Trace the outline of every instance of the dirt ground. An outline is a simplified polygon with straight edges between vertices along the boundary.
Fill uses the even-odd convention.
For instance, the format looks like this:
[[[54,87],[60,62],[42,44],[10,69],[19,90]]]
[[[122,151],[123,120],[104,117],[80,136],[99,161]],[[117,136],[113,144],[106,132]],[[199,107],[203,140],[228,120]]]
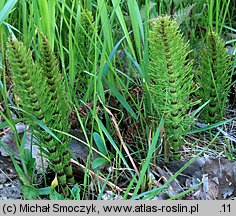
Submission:
[[[21,186],[20,182],[18,181],[16,173],[14,168],[10,159],[10,157],[5,157],[0,154],[0,200],[14,199],[13,200],[23,199],[23,197],[20,190]]]

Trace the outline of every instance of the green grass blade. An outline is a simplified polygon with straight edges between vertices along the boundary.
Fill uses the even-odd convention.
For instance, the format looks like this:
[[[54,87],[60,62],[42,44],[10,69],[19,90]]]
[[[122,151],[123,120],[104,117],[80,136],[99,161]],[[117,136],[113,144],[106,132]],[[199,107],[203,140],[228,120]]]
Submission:
[[[127,102],[125,98],[121,95],[117,89],[113,86],[104,78],[105,79],[103,79],[105,83],[110,89],[113,94],[117,99],[124,107],[131,115],[135,120],[137,120],[137,116],[131,107]]]
[[[0,26],[2,23],[7,17],[11,12],[17,2],[17,0],[8,0],[2,9],[1,8],[0,15]]]
[[[142,60],[143,47],[144,43],[144,31],[142,21],[142,19],[138,5],[136,0],[129,0],[127,1],[130,15],[130,17],[132,25],[133,33],[134,37],[134,41],[136,46],[140,61],[141,60]]]
[[[99,0],[97,1],[99,14],[101,19],[103,35],[104,35],[104,40],[108,45],[108,50],[112,50],[113,44],[112,30],[111,23],[109,18],[108,9],[105,1],[101,0]]]
[[[192,158],[178,171],[172,176],[171,177],[171,178],[167,180],[163,186],[167,186],[175,179],[190,165],[199,157],[200,157],[200,155],[204,153],[216,139],[218,136],[220,132],[218,132],[209,144],[204,148],[197,154]]]
[[[133,56],[136,57],[135,53],[131,39],[129,35],[128,29],[126,25],[125,21],[121,8],[119,4],[120,4],[120,0],[112,0],[113,6],[115,11],[120,24],[122,28],[123,32],[125,36],[130,49]]]
[[[133,196],[136,196],[139,190],[145,176],[148,168],[149,168],[151,159],[152,159],[152,156],[156,148],[156,147],[159,137],[163,124],[164,118],[162,117],[159,123],[159,125],[157,129],[151,144],[149,149],[148,154],[145,160],[145,162],[141,171],[140,174],[137,184],[134,191]]]
[[[187,135],[188,133],[188,135],[197,133],[213,129],[214,128],[218,127],[234,120],[235,119],[236,119],[236,117],[234,118],[233,118],[223,121],[219,122],[209,125],[205,127],[199,128],[184,132],[183,135]]]
[[[118,154],[122,160],[126,167],[129,171],[132,176],[136,176],[135,175],[131,170],[131,169],[128,164],[125,158],[117,145],[110,134],[109,133],[106,128],[101,121],[102,120],[98,120],[98,124],[99,123],[102,130],[109,141]],[[136,181],[136,178],[135,179]]]
[[[125,38],[126,37],[124,37],[120,39],[112,50],[109,56],[109,58],[107,62],[105,64],[103,70],[103,76],[105,77],[107,74],[109,68],[109,64],[111,64],[113,58],[117,50],[121,43]]]
[[[209,100],[203,104],[193,112],[190,116],[192,118],[194,118],[206,105],[211,101]]]

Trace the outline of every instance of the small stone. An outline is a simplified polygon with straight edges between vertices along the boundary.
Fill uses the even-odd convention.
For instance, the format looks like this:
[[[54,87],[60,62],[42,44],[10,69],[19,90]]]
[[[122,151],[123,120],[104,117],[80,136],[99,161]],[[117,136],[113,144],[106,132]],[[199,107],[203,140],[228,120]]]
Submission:
[[[6,181],[6,177],[3,173],[1,174],[0,175],[0,184],[4,184]]]

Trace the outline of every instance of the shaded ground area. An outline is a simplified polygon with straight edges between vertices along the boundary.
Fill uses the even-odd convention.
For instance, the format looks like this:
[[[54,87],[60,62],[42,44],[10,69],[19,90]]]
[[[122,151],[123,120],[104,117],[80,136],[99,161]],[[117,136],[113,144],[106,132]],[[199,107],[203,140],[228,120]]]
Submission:
[[[152,175],[152,183],[158,187],[164,185],[176,173],[180,173],[177,177],[167,185],[166,189],[153,199],[159,199],[163,200],[175,197],[178,199],[205,200],[220,199],[220,200],[231,199],[235,199],[236,195],[236,162],[228,160],[226,157],[220,155],[212,157],[206,154],[203,156],[199,157],[195,160],[186,157],[184,161],[173,161],[169,163],[165,163],[151,166],[150,175]],[[0,199],[23,199],[23,197],[20,190],[21,186],[18,180],[12,161],[3,148],[0,148]],[[83,143],[73,139],[70,148],[76,158],[85,163],[89,152],[88,147],[83,144]],[[1,138],[2,141],[8,149],[17,153],[16,149],[16,145],[12,131],[8,130]],[[38,148],[32,148],[32,154],[36,161],[36,167],[39,171],[41,168],[41,164],[37,163],[38,153]],[[24,125],[17,125],[17,130],[19,134],[23,133],[26,128]],[[106,173],[106,169],[112,169],[114,167],[102,166],[96,169]],[[120,182],[115,186],[120,187],[120,192],[125,190],[126,185]],[[75,130],[73,134],[74,135],[84,141],[82,134]],[[115,199],[111,194],[116,195],[111,190],[110,195],[106,191],[104,194],[108,194],[109,199]],[[30,141],[31,134],[27,132],[26,139]],[[80,176],[84,175],[83,168],[80,167]],[[98,176],[91,173],[91,176],[100,180]],[[94,152],[92,160],[98,157]],[[30,148],[30,144],[28,142],[25,147]],[[78,163],[74,165],[78,171]],[[122,199],[121,195],[118,199]],[[183,194],[180,197],[179,194]]]
[[[13,199],[23,199],[20,189],[21,186],[19,181],[17,180],[17,176],[15,170],[9,157],[5,157],[0,154],[0,200]]]
[[[185,168],[179,176],[169,184],[168,189],[166,194],[162,194],[159,198],[165,199],[166,195],[170,197],[176,196],[180,193],[182,193],[187,190],[190,190],[188,194],[182,197],[184,199],[199,200],[213,200],[217,199],[219,200],[232,199],[236,197],[236,162],[228,160],[227,158],[214,158],[207,156],[203,157],[198,158]],[[169,163],[165,164],[161,167],[157,167],[157,173],[165,179],[164,182],[171,178],[172,175],[177,172],[189,163],[189,159],[184,161],[173,161]]]

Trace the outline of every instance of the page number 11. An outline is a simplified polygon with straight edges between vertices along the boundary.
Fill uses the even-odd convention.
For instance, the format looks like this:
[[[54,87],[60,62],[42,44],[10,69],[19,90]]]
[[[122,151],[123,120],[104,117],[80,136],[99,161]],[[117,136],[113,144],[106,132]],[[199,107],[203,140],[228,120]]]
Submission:
[[[221,206],[222,208],[223,209],[219,212],[230,212],[230,206],[231,208],[230,204],[226,205],[227,204],[224,204]]]

